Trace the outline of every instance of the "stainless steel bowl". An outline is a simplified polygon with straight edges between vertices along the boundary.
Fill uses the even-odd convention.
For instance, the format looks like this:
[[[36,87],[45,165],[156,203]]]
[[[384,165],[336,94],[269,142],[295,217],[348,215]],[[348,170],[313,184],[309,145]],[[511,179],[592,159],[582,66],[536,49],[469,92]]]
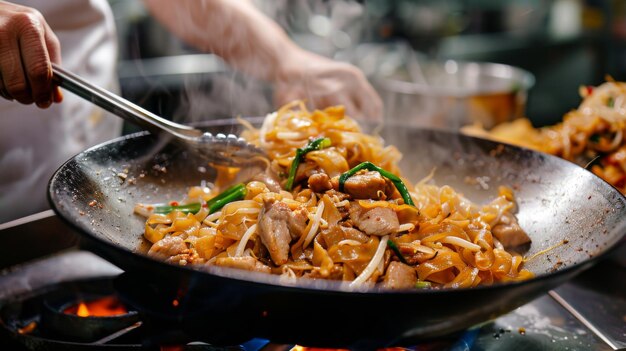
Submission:
[[[379,77],[375,80],[375,84],[385,104],[385,118],[389,121],[424,126],[452,129],[457,129],[467,124],[480,123],[486,128],[490,128],[499,123],[523,116],[525,109],[528,91],[534,84],[534,76],[525,70],[507,65],[491,63],[463,62],[448,60],[422,63],[417,61],[410,61],[388,76]]]

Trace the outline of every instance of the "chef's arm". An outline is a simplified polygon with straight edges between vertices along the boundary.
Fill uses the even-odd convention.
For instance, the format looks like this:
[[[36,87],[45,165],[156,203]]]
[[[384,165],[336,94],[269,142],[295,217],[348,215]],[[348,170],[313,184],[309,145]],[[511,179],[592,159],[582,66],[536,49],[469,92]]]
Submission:
[[[380,99],[360,70],[349,64],[337,62],[301,49],[290,40],[282,28],[255,8],[249,1],[239,0],[143,0],[152,14],[175,34],[191,45],[203,51],[215,53],[226,60],[233,67],[255,77],[274,83],[276,104],[282,104],[294,99],[305,99],[315,107],[323,108],[328,105],[341,104],[345,105],[349,113],[356,117],[369,118],[381,118],[382,103]]]
[[[32,8],[18,5],[0,0],[0,95],[9,100],[16,100],[21,103],[26,104],[36,103],[40,108],[47,108],[53,102],[59,102],[63,99],[59,88],[52,84],[52,73],[51,62],[60,63],[61,59],[61,50],[59,42],[42,15],[36,10]]]

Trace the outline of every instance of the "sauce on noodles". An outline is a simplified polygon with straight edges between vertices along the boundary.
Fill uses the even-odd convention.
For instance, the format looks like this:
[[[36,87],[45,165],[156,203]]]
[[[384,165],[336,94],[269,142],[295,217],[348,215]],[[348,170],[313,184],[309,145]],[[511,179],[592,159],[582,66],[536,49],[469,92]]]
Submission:
[[[259,130],[249,125],[243,136],[268,152],[270,162],[266,173],[257,175],[243,184],[231,186],[237,170],[222,168],[213,187],[191,187],[184,199],[168,206],[138,204],[134,212],[146,216],[144,237],[152,243],[149,255],[178,265],[214,265],[281,275],[285,279],[326,279],[341,280],[354,287],[377,284],[392,289],[439,288],[463,288],[532,278],[533,274],[524,268],[522,256],[512,249],[526,245],[531,241],[518,224],[514,215],[515,205],[513,191],[501,186],[497,197],[487,204],[475,204],[449,186],[437,186],[428,178],[413,185],[401,176],[398,163],[402,155],[394,146],[387,145],[378,137],[362,133],[357,123],[345,115],[342,106],[310,111],[299,100],[269,115]]]

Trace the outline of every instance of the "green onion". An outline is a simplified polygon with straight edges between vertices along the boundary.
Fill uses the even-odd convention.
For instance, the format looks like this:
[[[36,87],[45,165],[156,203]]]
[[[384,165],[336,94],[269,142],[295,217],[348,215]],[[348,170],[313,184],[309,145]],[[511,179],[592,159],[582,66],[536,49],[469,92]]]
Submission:
[[[219,210],[228,203],[243,199],[247,192],[245,185],[246,184],[240,183],[226,189],[226,190],[210,200],[206,204],[211,214]],[[195,214],[201,210],[201,203],[192,203],[178,206],[159,206],[155,207],[154,213],[161,214],[167,214],[176,210],[185,213],[190,213]]]
[[[609,97],[607,101],[607,106],[611,108],[615,107],[614,106],[614,103],[615,101],[613,97]]]
[[[322,137],[311,141],[303,148],[299,148],[296,150],[296,154],[290,168],[289,175],[285,187],[286,190],[291,191],[293,187],[298,166],[303,159],[306,154],[311,151],[318,150],[331,146],[331,139]]]
[[[161,214],[167,214],[171,212],[176,210],[185,213],[192,213],[194,214],[201,210],[201,204],[199,203],[191,203],[189,204],[182,205],[176,206],[159,206],[155,207],[154,212],[154,213]]]
[[[395,243],[393,241],[389,240],[387,242],[388,245],[402,263],[407,264],[408,264],[406,260]]]
[[[431,282],[426,281],[422,281],[418,280],[415,285],[415,288],[418,289],[426,289],[431,287],[432,286]]]
[[[247,192],[245,185],[246,184],[240,183],[230,187],[220,194],[206,202],[209,210],[209,213],[213,213],[221,209],[222,207],[231,202],[243,199]]]
[[[401,195],[405,203],[412,206],[415,206],[407,188],[400,178],[393,174],[377,166],[370,162],[366,161],[356,166],[350,170],[342,174],[339,179],[339,191],[344,192],[345,183],[347,179],[355,174],[359,171],[365,169],[371,171],[376,171],[384,177],[388,178],[395,186]]]

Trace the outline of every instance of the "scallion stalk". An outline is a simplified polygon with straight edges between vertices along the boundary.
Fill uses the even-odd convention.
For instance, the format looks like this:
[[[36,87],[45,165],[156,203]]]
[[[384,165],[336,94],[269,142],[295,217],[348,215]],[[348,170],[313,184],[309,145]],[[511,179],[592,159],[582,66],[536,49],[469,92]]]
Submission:
[[[400,261],[401,262],[405,264],[408,264],[406,260],[395,243],[391,240],[388,240],[387,243],[390,249],[393,251]]]
[[[288,178],[285,187],[286,190],[291,191],[293,187],[298,166],[301,162],[306,154],[311,151],[318,150],[331,146],[331,139],[322,137],[311,141],[303,148],[297,148],[295,157],[291,165]]]
[[[206,202],[206,206],[209,208],[209,213],[213,213],[219,210],[228,203],[243,199],[247,192],[245,185],[246,184],[240,183],[230,187],[223,192]],[[188,204],[175,206],[156,206],[153,213],[162,214],[167,214],[176,210],[185,213],[190,213],[195,214],[200,211],[201,207],[202,207],[200,203],[192,203]]]
[[[192,213],[194,214],[200,211],[201,207],[201,203],[192,203],[188,204],[175,206],[159,206],[155,207],[154,212],[154,213],[161,214],[167,214],[173,211],[180,211],[184,213]]]
[[[425,289],[430,288],[432,287],[432,283],[427,281],[422,281],[418,280],[415,285],[415,288],[418,289]]]
[[[245,184],[240,183],[230,187],[220,194],[206,202],[209,210],[209,213],[213,213],[219,210],[224,206],[229,203],[235,201],[242,200],[245,196],[247,192]]]

